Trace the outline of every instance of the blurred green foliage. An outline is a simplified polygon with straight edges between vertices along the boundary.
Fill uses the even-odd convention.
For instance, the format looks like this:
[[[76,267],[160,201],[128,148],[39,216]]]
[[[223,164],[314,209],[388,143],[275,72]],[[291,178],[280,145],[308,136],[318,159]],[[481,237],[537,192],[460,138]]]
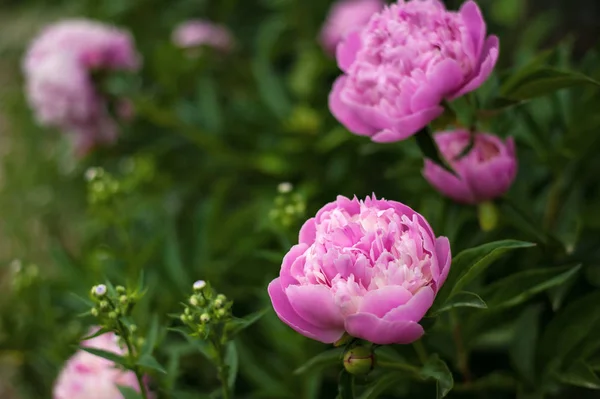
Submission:
[[[309,216],[339,195],[364,197],[372,193],[406,203],[427,217],[437,234],[450,237],[453,253],[494,241],[513,239],[536,243],[536,247],[508,252],[464,284],[478,297],[459,298],[467,307],[450,306],[426,332],[426,351],[438,354],[419,372],[423,382],[411,383],[407,373],[396,372],[380,376],[381,397],[434,397],[437,388],[426,380],[434,377],[443,391],[453,375],[455,385],[449,396],[494,398],[597,397],[600,386],[600,246],[600,157],[600,99],[597,86],[583,84],[566,90],[553,90],[580,82],[570,69],[600,81],[600,60],[597,46],[599,7],[596,1],[480,0],[491,31],[501,37],[501,60],[493,78],[477,92],[480,129],[516,138],[520,166],[517,180],[508,197],[499,202],[499,225],[490,232],[480,232],[476,209],[455,204],[433,191],[421,176],[422,156],[414,140],[381,146],[349,133],[330,116],[326,101],[332,81],[339,73],[334,61],[325,55],[315,39],[331,2],[316,0],[178,0],[66,1],[49,3],[31,0],[2,3],[0,144],[0,285],[0,397],[30,399],[49,397],[54,379],[93,319],[78,318],[85,309],[72,293],[83,294],[106,277],[117,284],[136,281],[143,269],[147,291],[133,315],[144,333],[156,315],[165,327],[195,280],[204,278],[234,301],[233,314],[241,316],[270,307],[265,285],[278,274],[282,256],[295,241],[302,219],[296,212],[283,220],[270,216],[278,208],[278,184],[292,182],[298,213]],[[138,77],[114,77],[107,89],[132,96],[138,117],[123,132],[116,146],[99,150],[83,160],[75,160],[64,137],[37,127],[24,100],[19,64],[25,45],[45,23],[78,14],[130,28],[145,61]],[[327,355],[326,347],[294,333],[270,312],[235,339],[238,398],[333,398],[338,390],[339,354]],[[154,355],[169,373],[154,376],[165,398],[192,398],[218,387],[215,370],[191,342],[164,329]],[[200,58],[191,59],[169,42],[175,24],[196,16],[227,24],[236,38],[236,51],[229,56],[206,51]],[[413,362],[418,357],[408,345],[380,354]],[[544,87],[532,87],[527,68],[539,76],[541,66],[546,66]],[[501,90],[506,97],[527,102],[500,109],[495,101]],[[10,266],[15,258],[37,266],[37,273],[22,275],[32,268]],[[92,176],[98,169],[103,168],[102,186]],[[320,353],[304,370],[298,368]],[[543,96],[528,100],[537,89]]]

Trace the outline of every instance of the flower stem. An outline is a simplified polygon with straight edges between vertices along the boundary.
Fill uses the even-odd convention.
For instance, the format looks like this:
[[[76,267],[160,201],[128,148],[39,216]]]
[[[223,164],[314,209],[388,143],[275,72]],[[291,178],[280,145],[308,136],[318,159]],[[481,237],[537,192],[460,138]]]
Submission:
[[[419,372],[418,368],[407,364],[385,361],[377,361],[375,365],[383,368],[396,370],[405,371],[410,373],[416,376]]]
[[[455,312],[450,312],[451,320],[453,327],[453,336],[456,348],[457,366],[464,378],[466,384],[470,384],[471,380],[472,380],[471,375],[469,368],[468,357],[468,353],[464,345],[460,328]]]
[[[119,319],[117,323],[120,334],[124,341],[127,347],[129,356],[131,359],[135,359],[136,355],[134,351],[133,346],[129,339],[128,335],[128,331],[121,321]],[[140,369],[138,365],[133,365],[133,371],[136,377],[140,390],[143,399],[148,399],[148,395],[146,387],[143,381],[143,377]]]
[[[426,350],[421,339],[413,343],[413,348],[414,348],[421,363],[424,364],[426,363],[428,359],[428,355]]]
[[[222,391],[222,399],[231,399],[232,396],[228,382],[228,367],[225,361],[225,353],[226,347],[218,340],[212,340],[213,345],[217,351],[218,354],[217,359],[217,363],[218,377],[221,383]]]

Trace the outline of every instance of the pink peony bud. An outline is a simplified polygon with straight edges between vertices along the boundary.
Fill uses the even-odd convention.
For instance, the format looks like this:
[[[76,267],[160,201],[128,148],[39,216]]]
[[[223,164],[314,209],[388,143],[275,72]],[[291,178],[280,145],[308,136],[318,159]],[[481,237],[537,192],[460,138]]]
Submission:
[[[438,191],[458,202],[469,204],[475,204],[490,200],[503,195],[510,187],[516,176],[517,170],[517,163],[514,140],[510,138],[504,142],[495,135],[480,133],[476,134],[474,144],[470,152],[461,158],[457,159],[470,143],[470,133],[465,130],[457,130],[435,134],[434,138],[441,153],[460,177],[454,175],[428,159],[425,160],[423,175]]]
[[[233,39],[229,31],[226,27],[208,21],[200,20],[190,20],[182,23],[174,29],[172,36],[172,40],[175,45],[182,48],[192,48],[204,45],[209,46],[224,51],[229,51],[233,46]]]
[[[370,137],[374,142],[390,142],[403,140],[411,136],[443,113],[442,101],[454,99],[478,88],[490,75],[498,57],[499,45],[497,36],[486,37],[486,26],[478,7],[474,1],[467,1],[458,12],[447,11],[441,0],[399,0],[373,16],[363,29],[350,33],[337,47],[337,64],[346,73],[337,79],[330,94],[329,105],[332,114],[353,133]]]
[[[433,303],[435,297],[448,275],[451,259],[449,240],[444,237],[436,238],[430,226],[422,216],[401,203],[376,199],[374,195],[362,201],[339,196],[336,201],[324,206],[314,218],[308,220],[300,230],[299,241],[284,258],[279,277],[269,284],[268,291],[275,311],[281,320],[298,332],[310,338],[326,343],[336,343],[346,332],[351,336],[379,344],[406,344],[419,339],[425,331],[418,323]]]
[[[328,53],[335,55],[336,45],[343,40],[346,35],[365,26],[373,14],[379,11],[383,8],[385,3],[381,0],[338,0],[331,8],[320,34],[320,40],[322,45]]]
[[[124,371],[118,368],[110,361],[80,350],[70,358],[56,380],[53,392],[53,399],[118,399],[123,398],[116,385],[131,387],[139,392],[140,388],[135,375],[132,371]],[[107,333],[86,341],[82,345],[91,348],[100,349],[122,355],[126,353],[117,343],[117,337],[111,333]],[[89,332],[97,331],[96,327]]]
[[[79,152],[84,153],[99,143],[112,143],[116,138],[116,125],[107,112],[106,100],[96,88],[91,74],[96,71],[125,70],[137,70],[140,65],[140,59],[135,50],[132,37],[127,32],[95,22],[81,19],[61,21],[45,28],[30,46],[23,60],[23,70],[25,75],[27,97],[39,123],[44,126],[57,128],[73,135]]]

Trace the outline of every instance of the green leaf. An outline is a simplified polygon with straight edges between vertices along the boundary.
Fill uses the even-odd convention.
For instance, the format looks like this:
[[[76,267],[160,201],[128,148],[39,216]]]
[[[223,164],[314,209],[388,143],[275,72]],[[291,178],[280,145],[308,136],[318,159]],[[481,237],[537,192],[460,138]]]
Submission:
[[[138,360],[136,364],[147,369],[159,372],[165,374],[166,374],[166,371],[154,357],[150,354],[143,354]]]
[[[525,100],[547,95],[551,94],[559,90],[584,85],[591,85],[600,86],[600,82],[578,72],[562,70],[547,66],[542,66],[534,70],[529,70],[524,73],[517,73],[518,77],[504,84],[501,89],[502,96],[510,99],[521,100]]]
[[[91,334],[85,336],[80,339],[80,341],[86,341],[94,338],[109,332],[112,331],[103,327]]]
[[[485,244],[477,247],[464,250],[454,257],[447,280],[437,296],[436,302],[440,308],[450,298],[457,294],[468,284],[472,281],[492,263],[505,253],[515,249],[532,247],[536,244],[513,240],[503,240]]]
[[[228,385],[232,390],[235,385],[235,382],[237,377],[239,362],[237,350],[235,341],[229,341],[226,348],[225,359],[225,363],[228,368]]]
[[[341,361],[344,350],[344,348],[335,348],[320,353],[295,370],[294,373],[295,375],[299,375],[311,372],[321,371],[324,368],[332,366],[337,364],[341,364]]]
[[[235,318],[228,323],[227,328],[228,334],[231,338],[245,329],[251,326],[263,317],[269,310],[269,308],[265,308],[265,309],[252,313],[242,318]]]
[[[128,359],[118,354],[100,349],[88,347],[81,347],[81,349],[89,353],[103,358],[113,362],[126,368],[131,369]]]
[[[146,355],[150,355],[153,351],[156,344],[158,338],[159,328],[159,324],[158,315],[154,314],[151,321],[150,327],[141,350],[141,354],[142,356]]]
[[[506,308],[518,305],[524,302],[531,297],[539,293],[562,284],[567,281],[581,269],[581,264],[574,267],[563,267],[543,269],[533,269],[511,275],[490,285],[483,291],[482,295],[486,300],[490,309],[497,309]]]
[[[517,320],[512,340],[508,352],[512,362],[516,370],[532,384],[535,379],[535,355],[540,326],[539,320],[542,309],[542,305],[538,306],[532,306],[525,309]]]
[[[431,314],[431,316],[435,316],[455,308],[462,307],[468,307],[482,309],[488,309],[487,303],[482,300],[480,296],[472,292],[462,291],[453,296],[442,306]]]
[[[350,374],[345,370],[342,370],[339,375],[338,388],[338,399],[354,399],[354,376]]]
[[[421,377],[425,379],[432,379],[436,381],[437,395],[437,399],[440,399],[446,396],[452,389],[454,385],[454,382],[452,374],[446,363],[435,354],[430,356],[426,363],[423,367],[420,372]]]
[[[398,372],[390,372],[378,377],[376,381],[369,385],[361,394],[358,398],[361,399],[375,399],[385,392],[390,388],[398,384],[399,377]]]
[[[415,134],[414,136],[418,146],[423,156],[429,159],[436,164],[453,174],[455,174],[454,170],[450,166],[443,157],[440,152],[432,136],[430,129],[427,126]]]
[[[195,348],[199,351],[209,360],[214,362],[217,358],[217,354],[214,348],[211,344],[207,342],[191,336],[189,331],[183,328],[169,328],[170,331],[178,332],[180,334]]]
[[[142,399],[141,393],[139,393],[134,389],[128,386],[117,385],[117,387],[120,392],[123,396],[123,399]]]
[[[164,259],[166,272],[179,289],[184,289],[188,288],[188,283],[189,279],[186,270],[181,254],[181,249],[177,233],[174,222],[170,222],[168,226],[166,226],[167,234],[164,250]]]
[[[565,372],[560,372],[556,375],[559,380],[564,383],[590,389],[600,390],[600,379],[588,364],[580,360],[574,364]]]

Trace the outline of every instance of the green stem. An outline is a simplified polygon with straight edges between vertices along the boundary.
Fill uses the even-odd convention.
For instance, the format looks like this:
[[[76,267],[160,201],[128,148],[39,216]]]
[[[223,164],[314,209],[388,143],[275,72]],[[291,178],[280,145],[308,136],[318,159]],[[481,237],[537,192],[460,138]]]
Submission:
[[[387,369],[403,371],[408,372],[416,376],[419,374],[419,369],[416,367],[407,364],[399,363],[384,361],[377,361],[376,366]]]
[[[464,345],[460,328],[455,312],[451,311],[450,315],[453,328],[453,336],[456,348],[457,366],[464,378],[466,384],[470,384],[472,379],[471,374],[469,368],[468,357],[468,353]]]
[[[128,335],[128,331],[121,321],[117,320],[119,331],[120,329],[120,334],[124,341],[127,347],[129,356],[131,360],[136,360],[136,355],[133,349],[133,346],[129,339]],[[140,390],[143,399],[148,399],[148,395],[146,387],[143,381],[143,376],[139,366],[133,364],[133,371],[136,377]]]
[[[428,359],[428,355],[426,350],[421,339],[413,343],[413,348],[414,348],[421,363],[424,364],[426,363]]]
[[[225,347],[217,340],[213,341],[213,346],[217,349],[218,357],[217,361],[218,377],[221,383],[222,391],[222,399],[231,399],[232,397],[228,382],[228,367],[225,363]]]

